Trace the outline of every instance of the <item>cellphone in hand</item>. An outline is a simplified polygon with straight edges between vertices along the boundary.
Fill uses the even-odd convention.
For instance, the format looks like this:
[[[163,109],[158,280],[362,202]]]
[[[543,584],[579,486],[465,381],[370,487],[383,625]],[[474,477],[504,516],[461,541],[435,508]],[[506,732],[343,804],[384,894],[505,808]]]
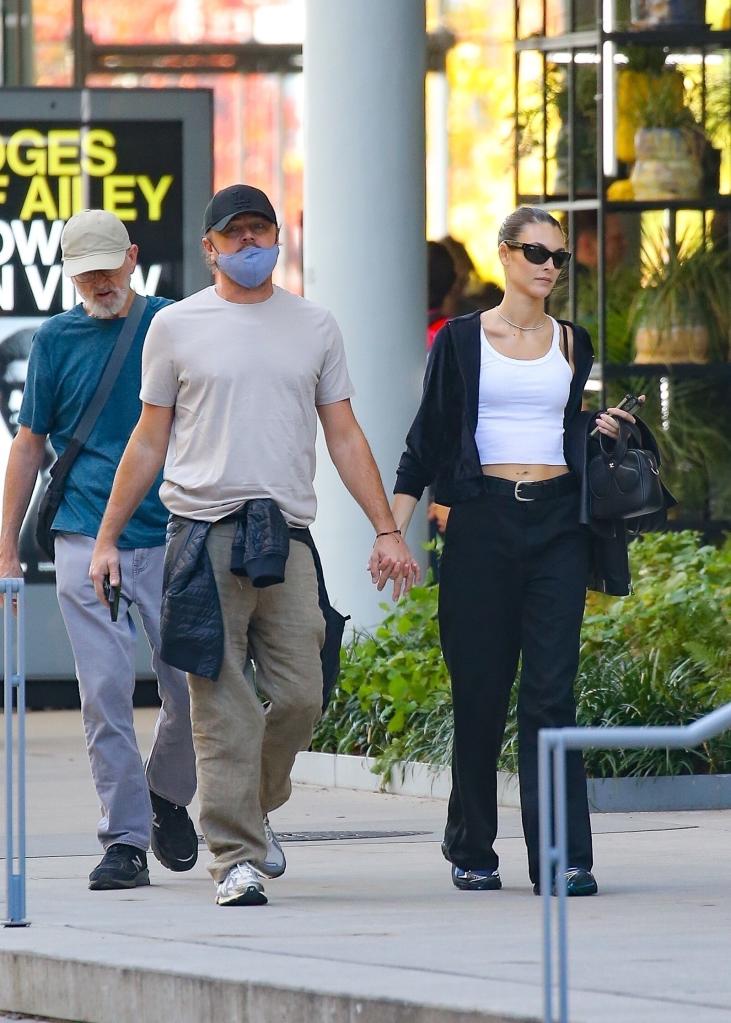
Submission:
[[[632,414],[643,405],[643,401],[631,394],[626,394],[620,403],[615,407]],[[600,432],[597,426],[591,431],[590,436],[593,437]]]
[[[120,583],[114,586],[110,584],[110,579],[108,575],[104,577],[103,584],[103,588],[104,594],[110,606],[110,616],[112,622],[117,622],[120,596],[121,592],[121,571],[120,574]]]

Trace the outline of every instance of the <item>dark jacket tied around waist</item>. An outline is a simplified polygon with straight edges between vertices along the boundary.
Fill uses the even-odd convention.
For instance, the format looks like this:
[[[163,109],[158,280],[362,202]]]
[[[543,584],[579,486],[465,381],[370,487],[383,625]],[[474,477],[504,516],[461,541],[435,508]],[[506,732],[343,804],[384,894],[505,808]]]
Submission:
[[[478,415],[481,338],[480,312],[476,312],[448,321],[438,333],[429,356],[420,406],[406,440],[406,448],[399,463],[395,493],[405,493],[419,499],[427,486],[434,484],[436,502],[449,506],[478,497],[483,491],[483,476],[475,437]],[[573,326],[574,372],[564,413],[564,454],[568,466],[580,481],[580,521],[592,529],[592,562],[588,588],[614,595],[627,595],[630,591],[630,576],[627,551],[627,528],[623,520],[598,522],[590,516],[587,465],[596,442],[588,436],[595,424],[596,414],[581,411],[583,393],[594,358],[590,337],[584,328]],[[640,521],[632,520],[637,531],[660,528],[666,519],[665,509]],[[659,466],[660,460],[656,442],[647,426],[638,419],[643,446],[655,454]],[[676,502],[665,490],[666,508]]]
[[[205,542],[212,524],[172,515],[168,523],[161,614],[161,656],[165,662],[186,672],[214,680],[218,679],[223,657],[223,621],[217,588]],[[290,540],[305,543],[312,553],[318,581],[318,602],[326,624],[325,642],[321,652],[323,672],[323,709],[338,676],[340,650],[345,622],[349,619],[330,606],[319,555],[309,529],[289,528],[275,502],[269,499],[247,501],[239,513],[228,518],[235,523],[235,535],[232,543],[231,570],[236,575],[247,576],[256,588],[283,583]]]

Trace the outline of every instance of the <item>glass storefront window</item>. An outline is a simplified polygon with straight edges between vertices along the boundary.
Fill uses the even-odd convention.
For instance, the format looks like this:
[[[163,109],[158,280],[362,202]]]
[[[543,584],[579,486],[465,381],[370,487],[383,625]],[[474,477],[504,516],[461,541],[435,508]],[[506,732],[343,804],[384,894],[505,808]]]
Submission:
[[[254,41],[268,43],[301,42],[304,35],[304,0],[196,0],[147,0],[136,8],[134,19],[130,19],[124,5],[110,5],[107,0],[85,0],[85,18],[88,30],[97,43],[157,43],[235,42],[239,44]]]
[[[207,75],[178,73],[124,74],[97,74],[87,77],[89,87],[166,88],[210,87],[214,94],[214,189],[242,179],[266,190],[282,220],[282,254],[277,271],[279,284],[301,292],[302,122],[303,91],[301,75],[220,73]],[[95,43],[127,45],[157,43],[221,43],[257,41],[263,43],[301,42],[304,31],[304,0],[146,0],[131,20],[125,7],[112,7],[104,0],[84,0],[85,30]],[[35,0],[33,8],[37,78],[38,85],[71,85],[74,66],[69,45],[72,25],[70,0]]]
[[[488,5],[482,0],[426,0],[427,30],[448,29],[457,41],[448,56],[446,73],[431,72],[427,84],[427,143],[429,224],[432,237],[448,232],[466,244],[481,276],[499,279],[500,269],[495,250],[496,229],[513,202],[513,142],[511,130],[513,59],[513,4]],[[104,73],[89,77],[89,86],[154,87],[211,87],[214,92],[215,126],[215,187],[243,178],[267,189],[283,217],[285,257],[282,261],[283,285],[298,290],[301,286],[302,131],[303,75],[217,73],[208,75],[176,73]],[[304,36],[305,0],[145,0],[132,19],[124,6],[110,6],[107,0],[84,0],[85,32],[99,45],[258,43],[300,43]],[[33,0],[37,84],[42,85],[71,85],[73,80],[71,0]]]

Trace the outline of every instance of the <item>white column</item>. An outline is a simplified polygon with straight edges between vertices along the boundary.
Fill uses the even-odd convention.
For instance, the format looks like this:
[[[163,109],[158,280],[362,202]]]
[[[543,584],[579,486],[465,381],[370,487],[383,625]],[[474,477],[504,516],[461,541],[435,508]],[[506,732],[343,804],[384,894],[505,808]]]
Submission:
[[[307,0],[304,57],[305,99],[304,265],[305,297],[331,308],[343,332],[350,370],[357,391],[353,406],[372,448],[390,498],[404,438],[418,404],[425,361],[426,290],[424,88],[426,42],[424,0]],[[316,487],[320,506],[314,532],[321,553],[331,600],[340,610],[352,614],[355,627],[373,626],[383,616],[378,606],[387,591],[378,595],[365,572],[374,530],[337,477],[320,436]],[[426,533],[423,511],[415,517],[407,540],[418,554]]]

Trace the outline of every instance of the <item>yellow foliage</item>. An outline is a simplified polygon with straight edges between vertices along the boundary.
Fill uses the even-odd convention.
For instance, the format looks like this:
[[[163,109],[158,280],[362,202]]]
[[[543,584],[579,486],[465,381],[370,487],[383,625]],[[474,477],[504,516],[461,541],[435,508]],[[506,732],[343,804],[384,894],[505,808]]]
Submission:
[[[628,179],[621,179],[610,184],[607,190],[607,198],[610,201],[623,202],[634,200],[634,192],[632,182]]]

